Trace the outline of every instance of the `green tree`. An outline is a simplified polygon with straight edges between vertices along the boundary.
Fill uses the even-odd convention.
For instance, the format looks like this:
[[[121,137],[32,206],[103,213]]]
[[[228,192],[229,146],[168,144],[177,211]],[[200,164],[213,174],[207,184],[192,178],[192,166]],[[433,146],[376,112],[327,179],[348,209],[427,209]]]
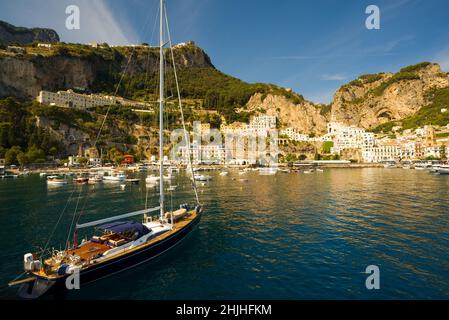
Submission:
[[[446,160],[447,157],[446,152],[446,148],[444,145],[440,147],[440,156],[442,160]]]
[[[12,146],[5,154],[5,161],[7,165],[16,164],[18,164],[18,160],[17,158],[18,154],[22,153],[22,151],[20,147],[18,146]]]
[[[19,163],[21,167],[22,167],[30,163],[31,163],[29,158],[28,157],[26,153],[20,152],[17,156],[18,163]]]
[[[45,162],[46,159],[45,152],[41,149],[34,145],[27,151],[26,155],[30,163],[39,162]]]
[[[84,166],[88,163],[88,159],[84,157],[80,157],[79,159],[78,157],[78,163],[83,166]]]

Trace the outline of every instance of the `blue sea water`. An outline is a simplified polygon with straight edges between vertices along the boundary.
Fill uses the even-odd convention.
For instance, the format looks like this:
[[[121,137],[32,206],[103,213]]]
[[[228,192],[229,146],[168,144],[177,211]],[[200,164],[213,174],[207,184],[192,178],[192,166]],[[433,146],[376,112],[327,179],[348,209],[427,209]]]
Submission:
[[[70,292],[66,299],[449,299],[449,176],[436,175],[423,171],[375,168],[360,169],[330,169],[322,173],[303,174],[293,173],[279,173],[274,176],[260,176],[255,172],[246,173],[247,182],[238,181],[242,178],[234,171],[224,177],[213,174],[213,180],[199,189],[205,212],[200,225],[179,245],[163,256],[150,262]],[[144,183],[122,189],[117,185],[80,186],[70,185],[49,189],[44,180],[36,174],[12,180],[0,180],[0,299],[14,299],[16,291],[6,285],[23,271],[23,254],[45,244],[66,204],[67,208],[50,243],[57,248],[65,243],[76,205],[83,213],[82,222],[143,208],[147,193],[150,206],[158,203],[158,189],[146,187]],[[175,198],[168,197],[167,202],[176,206],[192,196],[186,178],[178,177],[175,184],[179,185]],[[365,268],[369,265],[377,265],[380,270],[380,290],[367,290]]]

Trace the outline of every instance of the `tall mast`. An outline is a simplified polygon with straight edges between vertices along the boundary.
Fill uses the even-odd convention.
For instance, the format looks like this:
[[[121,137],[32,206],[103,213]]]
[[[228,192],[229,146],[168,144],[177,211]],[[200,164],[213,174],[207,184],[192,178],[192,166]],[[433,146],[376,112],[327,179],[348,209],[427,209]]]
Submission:
[[[163,148],[164,144],[163,137],[163,120],[164,98],[164,54],[163,49],[164,45],[163,34],[163,28],[164,6],[164,0],[160,0],[160,84],[159,88],[160,90],[159,94],[160,98],[159,109],[159,147],[160,169],[160,218],[163,219],[164,211],[164,191],[163,168]]]

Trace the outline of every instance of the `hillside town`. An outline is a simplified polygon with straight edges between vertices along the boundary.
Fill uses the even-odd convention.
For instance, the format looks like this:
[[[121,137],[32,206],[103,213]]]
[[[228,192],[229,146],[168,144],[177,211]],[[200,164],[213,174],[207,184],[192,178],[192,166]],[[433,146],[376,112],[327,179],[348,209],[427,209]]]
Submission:
[[[252,117],[248,123],[238,122],[221,124],[219,131],[223,140],[218,142],[208,143],[194,140],[189,147],[181,146],[178,151],[180,158],[171,162],[186,163],[189,153],[196,164],[235,164],[240,165],[261,163],[258,160],[263,152],[258,150],[255,154],[248,151],[250,138],[266,139],[275,134],[275,141],[270,142],[277,145],[281,154],[285,148],[298,143],[306,143],[314,146],[316,154],[320,153],[330,156],[334,160],[346,160],[359,163],[376,163],[444,159],[449,151],[449,125],[442,127],[428,125],[412,130],[404,130],[400,127],[393,128],[393,132],[386,134],[377,134],[355,126],[346,125],[340,122],[332,121],[327,124],[327,132],[319,136],[302,132],[299,128],[289,127],[279,127],[279,119],[272,115],[260,114]],[[74,108],[80,110],[87,110],[99,106],[105,106],[118,103],[124,106],[132,107],[139,106],[151,111],[150,104],[105,95],[76,93],[72,90],[54,92],[41,91],[37,99],[38,103],[66,108]],[[101,161],[98,150],[86,149],[81,149],[77,155],[69,157],[69,165],[76,164],[79,157],[88,157],[90,165],[99,165]],[[211,127],[209,123],[198,123],[193,123],[195,131],[200,135],[210,135]],[[239,151],[237,137],[247,139],[239,142],[244,147]],[[300,159],[300,152],[293,158]],[[226,142],[226,138],[230,138],[231,142]],[[156,156],[151,156],[152,160],[156,160]],[[304,155],[303,160],[310,159]],[[133,162],[128,158],[127,162]]]

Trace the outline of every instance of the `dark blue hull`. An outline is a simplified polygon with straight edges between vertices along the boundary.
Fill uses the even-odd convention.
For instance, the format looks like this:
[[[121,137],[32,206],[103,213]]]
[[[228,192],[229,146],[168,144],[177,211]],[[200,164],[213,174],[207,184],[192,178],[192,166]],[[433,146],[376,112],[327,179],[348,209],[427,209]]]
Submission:
[[[124,255],[85,269],[80,272],[80,284],[83,285],[131,268],[151,260],[164,253],[178,244],[190,233],[199,222],[201,218],[201,212],[195,219],[182,229],[166,238],[150,245]],[[26,299],[35,299],[47,293],[65,291],[67,286],[65,284],[67,276],[54,280],[50,280],[43,278],[39,278],[33,282],[25,284],[19,289],[19,296]]]

